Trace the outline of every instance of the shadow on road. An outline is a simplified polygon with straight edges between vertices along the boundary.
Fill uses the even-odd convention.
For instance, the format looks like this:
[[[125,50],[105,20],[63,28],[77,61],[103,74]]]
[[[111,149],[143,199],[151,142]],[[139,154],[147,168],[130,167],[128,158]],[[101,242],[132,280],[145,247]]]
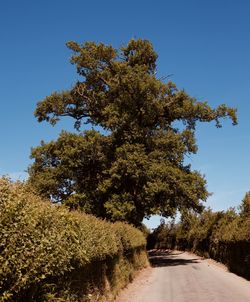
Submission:
[[[165,250],[153,250],[148,252],[149,256],[150,264],[151,262],[152,267],[157,267],[176,266],[183,265],[196,264],[200,263],[199,258],[187,259],[182,258],[179,256],[183,253],[181,252],[176,252]]]

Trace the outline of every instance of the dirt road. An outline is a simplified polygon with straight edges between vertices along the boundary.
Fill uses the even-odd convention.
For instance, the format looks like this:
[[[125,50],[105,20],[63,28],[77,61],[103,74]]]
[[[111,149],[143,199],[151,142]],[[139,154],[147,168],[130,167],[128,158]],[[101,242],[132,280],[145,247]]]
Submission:
[[[250,282],[229,272],[222,266],[216,264],[209,260],[204,260],[197,256],[186,253],[178,252],[158,251],[150,255],[153,268],[145,269],[126,290],[125,289],[117,299],[116,302],[206,302],[250,302]]]

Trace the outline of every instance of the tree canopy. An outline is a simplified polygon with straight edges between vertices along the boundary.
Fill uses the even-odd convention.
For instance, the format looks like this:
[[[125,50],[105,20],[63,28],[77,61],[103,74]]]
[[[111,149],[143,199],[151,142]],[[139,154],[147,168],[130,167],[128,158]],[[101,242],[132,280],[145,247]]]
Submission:
[[[205,102],[201,102],[190,96],[184,90],[179,90],[172,81],[167,82],[157,77],[157,55],[149,41],[140,39],[136,40],[132,39],[126,46],[116,49],[108,45],[91,42],[80,44],[71,41],[66,44],[72,52],[71,63],[76,66],[79,79],[71,89],[53,93],[37,104],[35,115],[39,122],[46,121],[54,125],[64,116],[73,118],[75,128],[80,132],[76,133],[62,132],[58,140],[47,143],[42,142],[37,148],[33,148],[31,156],[35,162],[29,167],[30,181],[42,195],[77,209],[113,220],[125,220],[136,225],[140,224],[143,218],[158,213],[166,217],[175,215],[176,210],[189,209],[202,211],[202,203],[208,196],[205,178],[198,172],[192,170],[190,165],[185,164],[185,156],[197,152],[195,130],[197,122],[208,122],[215,121],[217,127],[221,127],[220,119],[229,117],[233,124],[237,123],[236,110],[223,105],[213,109]],[[91,124],[94,128],[89,131],[81,131],[85,124]]]

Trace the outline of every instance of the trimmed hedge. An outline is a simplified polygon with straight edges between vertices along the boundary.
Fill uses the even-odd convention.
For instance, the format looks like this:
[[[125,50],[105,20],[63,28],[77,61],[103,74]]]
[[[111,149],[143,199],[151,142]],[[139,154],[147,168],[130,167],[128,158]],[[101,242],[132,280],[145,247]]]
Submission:
[[[0,301],[86,301],[93,295],[98,295],[103,288],[108,288],[109,294],[103,290],[102,295],[108,294],[110,300],[117,290],[128,282],[132,275],[134,270],[146,265],[148,260],[145,253],[145,238],[141,232],[133,227],[124,223],[111,223],[100,220],[92,216],[66,210],[63,206],[53,205],[42,200],[25,185],[20,183],[11,183],[6,179],[0,179]],[[121,268],[127,272],[122,273]]]

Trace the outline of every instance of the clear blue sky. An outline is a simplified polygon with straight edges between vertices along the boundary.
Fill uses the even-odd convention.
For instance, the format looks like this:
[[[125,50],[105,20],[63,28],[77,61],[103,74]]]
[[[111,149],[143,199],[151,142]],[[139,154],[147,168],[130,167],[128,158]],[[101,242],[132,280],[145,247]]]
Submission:
[[[191,0],[173,1],[164,0],[158,1],[121,1],[45,0],[41,1],[25,0],[1,1],[0,18],[0,36],[1,40],[0,57],[0,136],[1,140],[0,157],[0,174],[8,174],[14,178],[22,177],[24,171],[31,162],[29,158],[31,147],[39,144],[42,139],[48,141],[57,137],[62,128],[72,130],[72,121],[66,120],[54,128],[44,123],[40,124],[35,120],[33,113],[37,102],[53,91],[71,87],[77,77],[74,68],[68,61],[70,53],[65,46],[65,41],[72,40],[82,42],[90,40],[112,44],[119,47],[133,37],[150,39],[159,55],[158,66],[159,75],[173,74],[172,79],[180,88],[184,88],[189,94],[200,100],[208,100],[211,107],[223,103],[238,108],[239,125],[233,128],[227,120],[222,129],[216,129],[213,125],[205,124],[198,127],[197,136],[199,148],[198,154],[190,159],[193,167],[206,175],[209,191],[214,193],[206,204],[219,211],[239,204],[246,191],[250,190],[249,176],[250,166],[249,160],[250,138],[249,112],[250,108],[250,1],[245,0],[195,1]],[[156,222],[152,221],[151,226]]]

